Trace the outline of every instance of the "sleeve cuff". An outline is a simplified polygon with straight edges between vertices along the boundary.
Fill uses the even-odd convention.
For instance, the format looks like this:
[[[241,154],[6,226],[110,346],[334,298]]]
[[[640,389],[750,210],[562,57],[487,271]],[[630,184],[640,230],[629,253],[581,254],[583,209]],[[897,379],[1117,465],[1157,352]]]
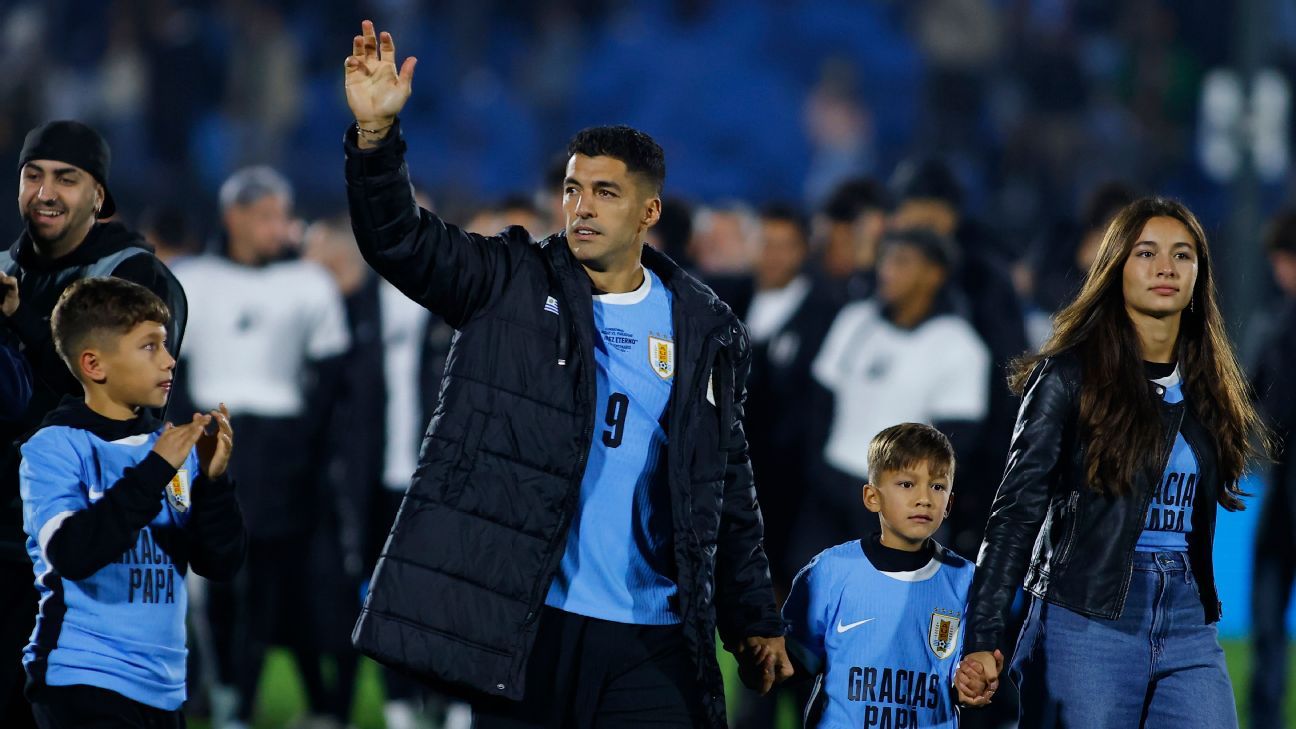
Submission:
[[[228,471],[216,479],[210,479],[203,475],[199,476],[202,482],[201,488],[194,488],[194,497],[196,502],[206,502],[234,494],[234,483]]]
[[[404,162],[404,156],[406,145],[401,129],[401,123],[398,116],[387,136],[375,147],[363,149],[358,146],[358,124],[354,122],[348,127],[344,136],[344,145],[349,173],[370,176],[397,171]]]
[[[982,652],[989,652],[993,653],[998,648],[997,644],[991,643],[983,640],[972,642],[964,642],[962,654],[965,656],[973,653]]]
[[[151,491],[161,492],[166,485],[177,473],[177,469],[156,452],[151,451],[133,470],[135,478],[142,486],[146,487]]]

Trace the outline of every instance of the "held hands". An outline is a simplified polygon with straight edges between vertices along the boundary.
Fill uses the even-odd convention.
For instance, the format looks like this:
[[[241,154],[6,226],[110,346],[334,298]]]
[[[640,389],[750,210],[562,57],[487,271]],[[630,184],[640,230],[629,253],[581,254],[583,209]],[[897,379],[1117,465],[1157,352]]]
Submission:
[[[999,685],[999,676],[1002,671],[1004,659],[1001,651],[996,649],[993,654],[987,651],[972,653],[963,658],[955,675],[954,684],[958,694],[959,703],[965,706],[981,707],[989,704]]]
[[[348,104],[361,130],[373,130],[368,134],[360,132],[360,141],[374,143],[382,139],[411,94],[411,83],[417,58],[406,57],[398,73],[395,61],[396,52],[391,33],[383,32],[377,37],[373,23],[366,19],[362,24],[362,34],[354,37],[352,53],[345,61],[345,87]]]
[[[19,297],[18,280],[14,277],[0,273],[0,313],[7,317],[11,316],[15,313],[19,306],[20,301]]]
[[[765,695],[776,685],[785,681],[793,675],[793,667],[787,652],[784,638],[748,637],[739,645],[736,655],[739,666],[739,675],[744,684],[749,688]]]
[[[213,419],[218,427],[213,431],[204,430],[196,445],[202,470],[208,479],[217,479],[227,471],[233,447],[233,433],[229,418],[229,412],[225,404],[221,402],[219,410],[212,410],[207,418],[210,423]]]

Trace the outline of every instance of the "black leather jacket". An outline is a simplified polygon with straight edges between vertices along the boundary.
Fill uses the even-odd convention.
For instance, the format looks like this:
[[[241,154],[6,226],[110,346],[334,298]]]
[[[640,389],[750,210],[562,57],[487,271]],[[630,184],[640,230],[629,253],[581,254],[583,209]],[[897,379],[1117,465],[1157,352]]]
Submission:
[[[1084,443],[1077,439],[1081,364],[1073,353],[1042,360],[1029,379],[1018,414],[1005,473],[995,498],[971,591],[964,653],[1005,648],[1005,626],[1017,586],[1021,583],[1030,594],[1082,614],[1108,619],[1120,617],[1130,585],[1134,548],[1144,525],[1150,499],[1165,464],[1139,474],[1129,495],[1116,497],[1098,494],[1086,485],[1084,471]],[[1212,552],[1219,478],[1215,441],[1185,403],[1160,404],[1168,455],[1175,434],[1180,431],[1196,455],[1200,471],[1188,543],[1189,560],[1200,591],[1206,622],[1216,622],[1222,612],[1214,582]],[[1153,395],[1160,398],[1160,387],[1149,383]]]

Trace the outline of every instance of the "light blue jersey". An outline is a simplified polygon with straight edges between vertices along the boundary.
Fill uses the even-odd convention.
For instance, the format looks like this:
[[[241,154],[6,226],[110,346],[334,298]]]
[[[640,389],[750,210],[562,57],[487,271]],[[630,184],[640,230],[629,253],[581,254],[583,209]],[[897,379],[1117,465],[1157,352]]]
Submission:
[[[1140,534],[1135,549],[1140,552],[1187,551],[1187,534],[1192,531],[1193,504],[1200,472],[1196,455],[1181,433],[1177,433],[1171,453],[1160,481],[1156,484],[1148,507],[1144,530]],[[1178,368],[1170,376],[1154,381],[1164,387],[1163,399],[1168,403],[1181,403],[1184,398]]]
[[[579,509],[570,529],[560,569],[547,594],[546,605],[569,612],[621,623],[652,625],[678,624],[670,498],[664,473],[665,433],[662,423],[674,378],[674,345],[670,293],[656,275],[644,268],[645,280],[635,292],[593,296],[597,393],[594,435],[581,488]]]
[[[183,576],[173,560],[174,545],[185,538],[191,480],[200,467],[194,451],[160,496],[160,511],[125,552],[87,578],[75,580],[62,577],[45,556],[48,543],[65,519],[99,501],[123,476],[126,469],[138,466],[149,454],[159,433],[140,434],[109,442],[83,429],[54,425],[41,429],[21,447],[20,484],[27,552],[32,560],[40,599],[36,628],[22,658],[29,675],[40,675],[48,686],[88,685],[110,690],[133,700],[164,710],[177,710],[186,698],[186,646],[185,621],[187,598]]]
[[[954,673],[959,660],[962,620],[974,569],[973,564],[941,548],[923,568],[908,572],[881,572],[872,564],[858,539],[819,553],[796,577],[782,613],[790,625],[789,640],[819,674],[815,694],[807,710],[806,726],[858,729],[955,729],[959,720],[951,693]]]

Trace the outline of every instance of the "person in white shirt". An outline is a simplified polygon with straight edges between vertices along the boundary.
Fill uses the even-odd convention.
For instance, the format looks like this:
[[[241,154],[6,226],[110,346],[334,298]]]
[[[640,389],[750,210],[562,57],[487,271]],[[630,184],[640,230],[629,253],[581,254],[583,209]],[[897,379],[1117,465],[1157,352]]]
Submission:
[[[221,187],[220,202],[225,232],[223,252],[183,260],[175,271],[191,300],[191,321],[184,354],[188,396],[203,407],[220,397],[228,406],[242,441],[240,460],[232,466],[239,502],[248,525],[249,545],[244,570],[232,587],[210,586],[209,613],[220,687],[213,696],[214,714],[226,708],[232,685],[235,704],[233,727],[249,724],[265,651],[270,642],[285,643],[294,650],[312,710],[323,710],[327,700],[311,629],[313,621],[309,571],[302,568],[324,495],[319,490],[323,440],[343,356],[350,344],[341,296],[330,274],[317,263],[293,259],[288,245],[293,235],[291,186],[279,173],[265,166],[236,171]]]
[[[834,410],[824,451],[825,478],[808,497],[805,518],[817,520],[819,549],[841,541],[878,531],[876,520],[851,521],[860,510],[850,509],[868,475],[868,443],[880,430],[900,422],[932,423],[949,437],[957,451],[973,447],[987,410],[990,359],[989,350],[960,311],[960,293],[946,285],[959,253],[950,239],[925,229],[890,231],[883,239],[879,256],[877,293],[873,298],[847,305],[838,313],[812,366],[813,377],[833,394]],[[817,552],[813,545],[803,546],[811,555]]]

